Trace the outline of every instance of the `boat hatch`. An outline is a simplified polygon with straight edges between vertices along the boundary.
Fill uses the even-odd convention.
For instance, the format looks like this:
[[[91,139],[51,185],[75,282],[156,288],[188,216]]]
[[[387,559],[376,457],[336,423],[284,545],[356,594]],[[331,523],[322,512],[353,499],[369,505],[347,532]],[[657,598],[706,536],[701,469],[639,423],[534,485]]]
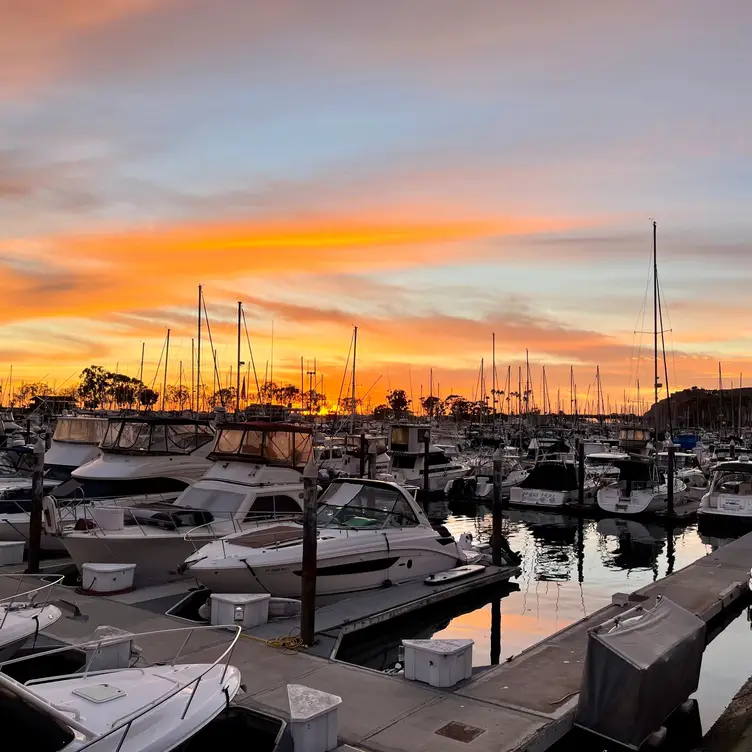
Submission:
[[[82,698],[94,703],[101,704],[126,696],[125,692],[117,687],[109,684],[101,684],[74,689],[72,693]]]
[[[279,544],[302,540],[303,536],[303,532],[302,528],[298,530],[287,526],[274,526],[274,527],[253,531],[232,539],[232,543],[256,549],[269,547]]]

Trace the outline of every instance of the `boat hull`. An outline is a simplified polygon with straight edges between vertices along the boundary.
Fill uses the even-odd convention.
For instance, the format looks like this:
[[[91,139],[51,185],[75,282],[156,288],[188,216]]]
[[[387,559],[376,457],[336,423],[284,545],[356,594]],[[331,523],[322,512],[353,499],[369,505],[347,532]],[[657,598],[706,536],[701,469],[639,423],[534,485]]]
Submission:
[[[633,491],[629,496],[624,495],[615,484],[598,490],[597,502],[600,509],[604,512],[611,514],[627,516],[646,515],[664,515],[668,513],[668,507],[667,490],[665,485],[657,489],[653,488]],[[675,513],[681,514],[682,508],[692,506],[696,509],[697,500],[692,500],[686,486],[682,485],[682,489],[675,489],[674,496],[674,507]]]
[[[578,491],[552,491],[521,488],[517,486],[510,489],[510,503],[520,506],[556,509],[579,504]],[[585,504],[592,504],[594,500],[594,490],[586,489],[584,495]]]

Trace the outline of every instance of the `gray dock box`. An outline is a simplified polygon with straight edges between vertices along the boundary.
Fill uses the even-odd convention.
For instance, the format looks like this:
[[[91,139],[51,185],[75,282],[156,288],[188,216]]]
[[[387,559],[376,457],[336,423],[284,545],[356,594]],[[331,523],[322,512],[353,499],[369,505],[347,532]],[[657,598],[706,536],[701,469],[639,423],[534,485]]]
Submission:
[[[705,623],[696,616],[666,598],[661,598],[651,610],[639,606],[589,631],[587,652],[575,725],[636,750],[697,688],[705,644]]]

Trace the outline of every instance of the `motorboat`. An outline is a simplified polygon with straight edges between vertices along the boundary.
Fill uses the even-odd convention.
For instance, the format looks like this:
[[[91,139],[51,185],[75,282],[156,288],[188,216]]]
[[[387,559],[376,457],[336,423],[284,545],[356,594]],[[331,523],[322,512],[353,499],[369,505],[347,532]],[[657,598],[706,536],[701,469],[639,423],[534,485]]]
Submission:
[[[388,474],[379,476],[382,480],[392,481],[404,485],[425,488],[426,474],[428,481],[428,491],[433,492],[443,492],[448,482],[470,475],[471,467],[466,463],[451,459],[441,448],[430,443],[430,426],[403,424],[395,424],[390,427],[389,440],[389,453],[391,460]],[[429,439],[428,450],[426,454],[426,439]]]
[[[518,485],[510,489],[510,503],[523,506],[553,508],[559,508],[579,504],[579,487],[576,464],[571,461],[542,461],[535,465],[526,478]],[[591,475],[585,474],[583,492],[584,504],[593,504],[597,486]]]
[[[342,476],[351,477],[359,477],[364,474],[374,477],[389,471],[390,456],[386,451],[387,441],[385,437],[379,436],[353,434],[346,436],[338,442],[332,440],[323,445],[315,447],[315,460],[320,469],[326,473],[329,478]]]
[[[179,566],[198,547],[231,533],[250,529],[261,520],[279,516],[299,515],[302,510],[303,484],[301,471],[311,456],[311,430],[305,426],[277,423],[226,423],[219,427],[209,459],[211,464],[204,477],[188,488],[172,503],[150,502],[124,507],[93,506],[88,512],[84,506],[85,524],[67,525],[58,530],[64,546],[79,569],[87,562],[118,563],[136,563],[136,585],[164,583],[182,577]],[[192,530],[190,540],[184,536]]]
[[[341,597],[351,593],[419,580],[477,559],[478,554],[464,538],[459,543],[446,529],[433,527],[418,503],[403,487],[395,483],[365,479],[343,479],[334,480],[322,495],[317,516],[317,597]],[[185,566],[188,572],[213,592],[266,593],[282,597],[300,597],[301,591],[303,526],[301,521],[277,521],[248,532],[232,535],[204,546],[186,560]]]
[[[618,480],[619,472],[618,468],[613,465],[616,460],[629,460],[629,454],[617,451],[601,451],[590,453],[585,455],[584,459],[585,473],[600,483]]]
[[[84,499],[128,497],[144,495],[158,495],[163,499],[173,499],[204,475],[211,465],[207,456],[212,447],[215,432],[209,422],[184,418],[168,418],[153,416],[128,416],[109,419],[107,428],[100,446],[101,456],[71,472],[72,477],[80,484],[80,492]]]
[[[689,495],[692,500],[700,501],[708,490],[708,480],[701,467],[697,453],[676,451],[674,457],[674,475],[686,483]],[[664,451],[657,454],[658,469],[666,475],[668,470],[668,452]]]
[[[625,516],[644,514],[664,515],[668,513],[668,486],[667,479],[653,460],[646,458],[635,458],[628,460],[618,460],[613,464],[619,471],[619,479],[600,489],[597,494],[598,507],[605,512]],[[673,480],[673,494],[674,512],[679,515],[684,515],[694,511],[696,506],[691,507],[692,500],[685,482],[676,475]]]
[[[471,475],[449,481],[444,488],[445,495],[452,500],[479,500],[490,499],[493,494],[493,457],[484,454],[469,460],[468,463],[471,468]],[[501,492],[502,498],[508,498],[512,488],[517,486],[528,477],[530,471],[523,466],[516,454],[505,454],[502,458]]]
[[[59,620],[62,615],[61,609],[48,601],[54,586],[63,581],[63,576],[55,577],[43,582],[40,576],[28,575],[0,575],[0,584],[1,592],[13,591],[11,595],[0,598],[0,661],[12,658],[28,639],[39,634]]]
[[[698,512],[702,520],[707,520],[747,522],[752,521],[752,461],[733,461],[721,462],[715,466],[711,479],[709,490],[703,497]]]
[[[49,448],[45,454],[45,474],[47,478],[63,480],[70,478],[73,471],[85,464],[100,457],[102,453],[99,446],[105,437],[109,424],[106,417],[88,416],[64,416],[58,418]]]
[[[239,691],[241,683],[240,671],[229,663],[241,630],[236,626],[220,628],[231,629],[230,637],[218,640],[222,654],[213,663],[178,663],[180,655],[192,633],[217,627],[195,627],[132,635],[140,641],[152,636],[163,641],[173,640],[180,648],[173,660],[152,666],[93,669],[89,666],[104,665],[107,648],[122,641],[122,636],[55,648],[0,664],[0,715],[7,739],[14,738],[35,752],[166,752],[179,748],[223,711]],[[71,650],[85,652],[89,657],[83,672],[28,680],[24,684],[11,676],[30,665],[29,661],[41,661]]]

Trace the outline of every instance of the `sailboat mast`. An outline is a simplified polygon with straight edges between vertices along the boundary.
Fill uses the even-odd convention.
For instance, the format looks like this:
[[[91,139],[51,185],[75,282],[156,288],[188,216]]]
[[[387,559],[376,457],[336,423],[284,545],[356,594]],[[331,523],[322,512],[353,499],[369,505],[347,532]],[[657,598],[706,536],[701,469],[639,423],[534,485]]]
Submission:
[[[496,377],[496,369],[495,346],[495,333],[492,333],[492,412],[495,419],[496,413],[497,388]]]
[[[721,363],[720,360],[718,364],[719,382],[719,413],[720,411],[719,420],[720,423],[719,428],[719,436],[723,439],[723,426],[725,422],[725,418],[723,400],[723,389],[722,370]]]
[[[168,328],[167,332],[166,341],[165,363],[164,370],[164,374],[162,396],[162,411],[166,410],[165,409],[166,392],[168,368],[169,354],[170,334],[171,330]]]
[[[242,302],[238,301],[237,335],[237,363],[235,405],[235,413],[238,414],[240,409],[240,391],[241,369],[242,364],[241,357],[241,336]]]
[[[201,391],[201,337],[202,299],[202,286],[198,285],[198,314],[197,337],[196,377],[196,413],[198,414],[201,410],[201,401],[200,397]]]
[[[357,339],[358,327],[354,326],[353,345],[352,381],[351,406],[350,431],[351,435],[354,433],[356,408],[356,369],[357,347]]]
[[[656,433],[656,441],[658,430],[658,403],[659,399],[658,342],[658,287],[657,264],[657,223],[653,220],[653,254],[654,308],[654,425]]]
[[[141,355],[140,366],[139,377],[139,381],[143,383],[143,372],[145,352],[145,342],[142,342]]]
[[[741,435],[742,417],[742,380],[744,374],[740,373],[739,386],[739,394],[738,417],[738,425],[739,435]]]

